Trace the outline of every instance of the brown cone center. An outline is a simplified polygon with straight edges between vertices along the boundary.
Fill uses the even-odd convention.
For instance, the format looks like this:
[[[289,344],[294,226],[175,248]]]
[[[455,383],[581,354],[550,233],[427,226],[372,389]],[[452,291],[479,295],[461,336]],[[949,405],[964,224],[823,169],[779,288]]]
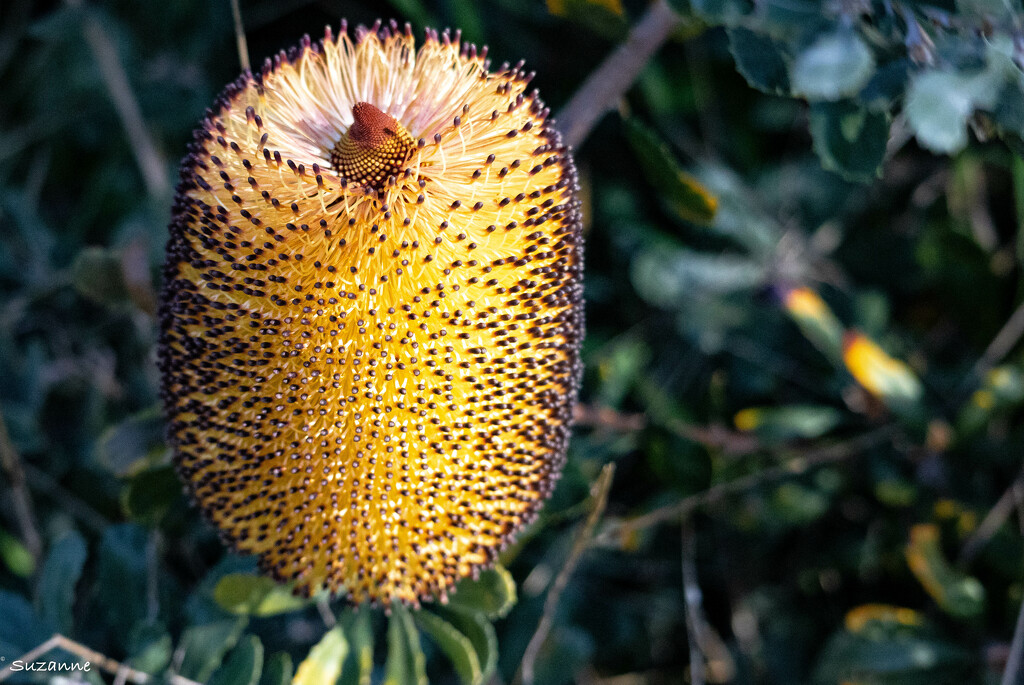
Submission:
[[[359,102],[352,107],[353,123],[331,151],[331,161],[334,168],[348,183],[380,189],[387,184],[389,177],[397,176],[404,171],[404,167],[414,149],[414,142],[410,134],[396,119],[369,103]]]

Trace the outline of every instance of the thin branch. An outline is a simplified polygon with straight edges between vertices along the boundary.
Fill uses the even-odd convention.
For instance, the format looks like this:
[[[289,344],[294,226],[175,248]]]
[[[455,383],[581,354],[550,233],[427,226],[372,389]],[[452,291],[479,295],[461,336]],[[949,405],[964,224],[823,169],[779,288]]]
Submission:
[[[1018,685],[1022,662],[1024,662],[1024,601],[1022,601],[1017,620],[1014,633],[1012,640],[1006,665],[1001,681],[1001,685]]]
[[[589,546],[595,529],[605,509],[614,473],[614,464],[606,464],[591,489],[592,508],[584,524],[576,538],[567,560],[550,587],[546,596],[541,619],[525,650],[519,669],[519,681],[524,685],[533,685],[535,664],[538,655],[554,623],[554,616],[559,600],[583,554]]]
[[[15,660],[24,663],[35,661],[56,648],[85,660],[90,668],[94,666],[108,673],[115,675],[118,681],[135,683],[140,685],[157,681],[154,677],[108,657],[60,634],[55,634],[40,645]],[[169,674],[164,681],[174,685],[201,685],[194,681],[175,674]],[[0,671],[0,683],[14,674],[14,662]]]
[[[9,481],[14,514],[25,546],[37,566],[42,555],[43,545],[38,525],[36,520],[29,490],[26,484],[25,471],[19,454],[10,438],[2,412],[0,412],[0,464]]]
[[[685,614],[688,636],[690,663],[690,681],[692,685],[705,685],[706,626],[702,606],[702,593],[699,585],[695,561],[696,549],[696,537],[692,526],[687,522],[682,527],[682,575],[685,605]]]
[[[617,524],[600,534],[597,540],[598,544],[612,544],[636,532],[665,522],[681,520],[700,507],[714,503],[731,495],[747,491],[762,484],[803,473],[810,469],[844,460],[892,438],[899,431],[896,425],[886,425],[845,442],[811,450],[786,462],[728,482],[721,483],[645,514]]]
[[[972,561],[1009,517],[1016,505],[1019,495],[1024,489],[1024,470],[1022,470],[1015,480],[1004,492],[996,503],[989,511],[978,526],[964,543],[959,556],[958,563],[965,565]]]
[[[1024,302],[1013,313],[993,339],[971,371],[974,378],[980,378],[991,368],[1001,361],[1016,345],[1024,334]]]
[[[230,0],[237,48],[241,67],[243,71],[251,71],[251,67],[242,17],[241,13],[239,0]]]
[[[641,430],[646,427],[647,421],[646,416],[641,413],[626,414],[602,405],[576,404],[573,410],[573,422],[576,427],[590,427],[617,432],[633,432]]]
[[[682,23],[681,17],[663,0],[656,0],[632,29],[628,37],[586,80],[571,99],[557,115],[558,126],[563,135],[563,143],[575,147],[583,141],[600,118],[613,107],[629,88],[652,57],[661,46]]]
[[[169,195],[170,185],[165,162],[148,130],[139,105],[114,45],[101,23],[92,14],[87,14],[84,23],[83,32],[128,139],[150,196],[160,200]],[[79,0],[69,4],[81,4]]]

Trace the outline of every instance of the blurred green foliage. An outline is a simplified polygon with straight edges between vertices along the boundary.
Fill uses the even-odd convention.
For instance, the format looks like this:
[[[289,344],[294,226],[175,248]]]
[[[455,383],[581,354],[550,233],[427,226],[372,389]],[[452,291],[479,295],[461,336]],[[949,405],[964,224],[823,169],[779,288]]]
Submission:
[[[252,560],[229,555],[183,496],[171,470],[157,402],[154,303],[176,163],[205,108],[238,71],[229,4],[224,1],[47,3],[9,0],[0,5],[0,421],[4,487],[0,497],[0,656],[10,661],[58,632],[137,669],[218,683],[409,683],[511,683],[591,503],[589,487],[604,464],[615,461],[617,473],[597,536],[566,587],[536,662],[536,683],[691,683],[690,644],[697,644],[706,683],[995,683],[1003,668],[1024,590],[1020,508],[1024,366],[1019,308],[1024,301],[1024,78],[1019,3],[976,0],[924,3],[709,0],[671,0],[684,25],[643,72],[614,115],[605,117],[576,153],[586,207],[588,328],[580,421],[563,478],[542,516],[501,559],[503,565],[463,584],[446,605],[384,615],[319,598],[301,601],[257,574]],[[469,39],[488,43],[495,62],[525,58],[545,99],[557,111],[646,8],[642,1],[398,0],[379,6],[347,0],[244,0],[241,7],[254,61],[340,21],[371,23],[378,13],[424,24],[461,26]],[[686,564],[694,565],[699,591],[683,582]],[[685,546],[678,529],[682,516],[696,544]],[[39,540],[25,526],[25,491]]]

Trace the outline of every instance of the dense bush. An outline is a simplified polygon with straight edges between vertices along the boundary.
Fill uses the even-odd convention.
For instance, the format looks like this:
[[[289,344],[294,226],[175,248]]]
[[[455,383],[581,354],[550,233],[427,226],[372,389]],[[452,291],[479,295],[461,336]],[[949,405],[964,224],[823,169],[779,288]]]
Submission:
[[[1015,2],[872,2],[865,0],[672,0],[666,4],[611,0],[393,0],[382,8],[347,0],[241,3],[251,55],[261,59],[346,16],[351,25],[389,14],[423,26],[460,25],[467,40],[488,44],[495,63],[525,58],[545,99],[567,127],[593,108],[618,110],[576,135],[587,236],[585,378],[570,457],[556,494],[495,570],[463,584],[446,607],[353,612],[342,600],[301,600],[256,574],[253,561],[225,553],[213,529],[187,504],[169,461],[157,399],[155,298],[176,163],[203,111],[239,70],[229,2],[13,2],[0,4],[0,443],[4,489],[0,495],[0,669],[57,632],[69,639],[44,658],[95,664],[86,680],[111,682],[116,676],[99,670],[101,654],[145,674],[222,683],[318,682],[516,682],[525,654],[536,683],[995,683],[1024,656],[1024,627],[1015,628],[1024,592],[1024,425],[1024,160],[1024,14]],[[635,42],[672,34],[650,62],[618,55],[633,87],[613,102],[572,94],[636,25]],[[544,616],[551,629],[527,649]]]

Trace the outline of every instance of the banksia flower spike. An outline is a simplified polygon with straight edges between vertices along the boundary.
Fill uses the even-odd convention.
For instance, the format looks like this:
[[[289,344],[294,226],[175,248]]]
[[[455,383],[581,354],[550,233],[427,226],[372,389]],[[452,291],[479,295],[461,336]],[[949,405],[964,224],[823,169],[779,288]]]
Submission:
[[[457,580],[486,565],[539,510],[563,464],[580,368],[582,248],[575,168],[520,65],[490,72],[486,54],[446,33],[428,32],[421,47],[394,23],[309,41],[229,85],[201,124],[182,167],[168,243],[160,317],[162,390],[177,467],[191,495],[235,550],[258,555],[263,570],[307,593],[325,588],[358,601],[410,603],[444,595]]]

